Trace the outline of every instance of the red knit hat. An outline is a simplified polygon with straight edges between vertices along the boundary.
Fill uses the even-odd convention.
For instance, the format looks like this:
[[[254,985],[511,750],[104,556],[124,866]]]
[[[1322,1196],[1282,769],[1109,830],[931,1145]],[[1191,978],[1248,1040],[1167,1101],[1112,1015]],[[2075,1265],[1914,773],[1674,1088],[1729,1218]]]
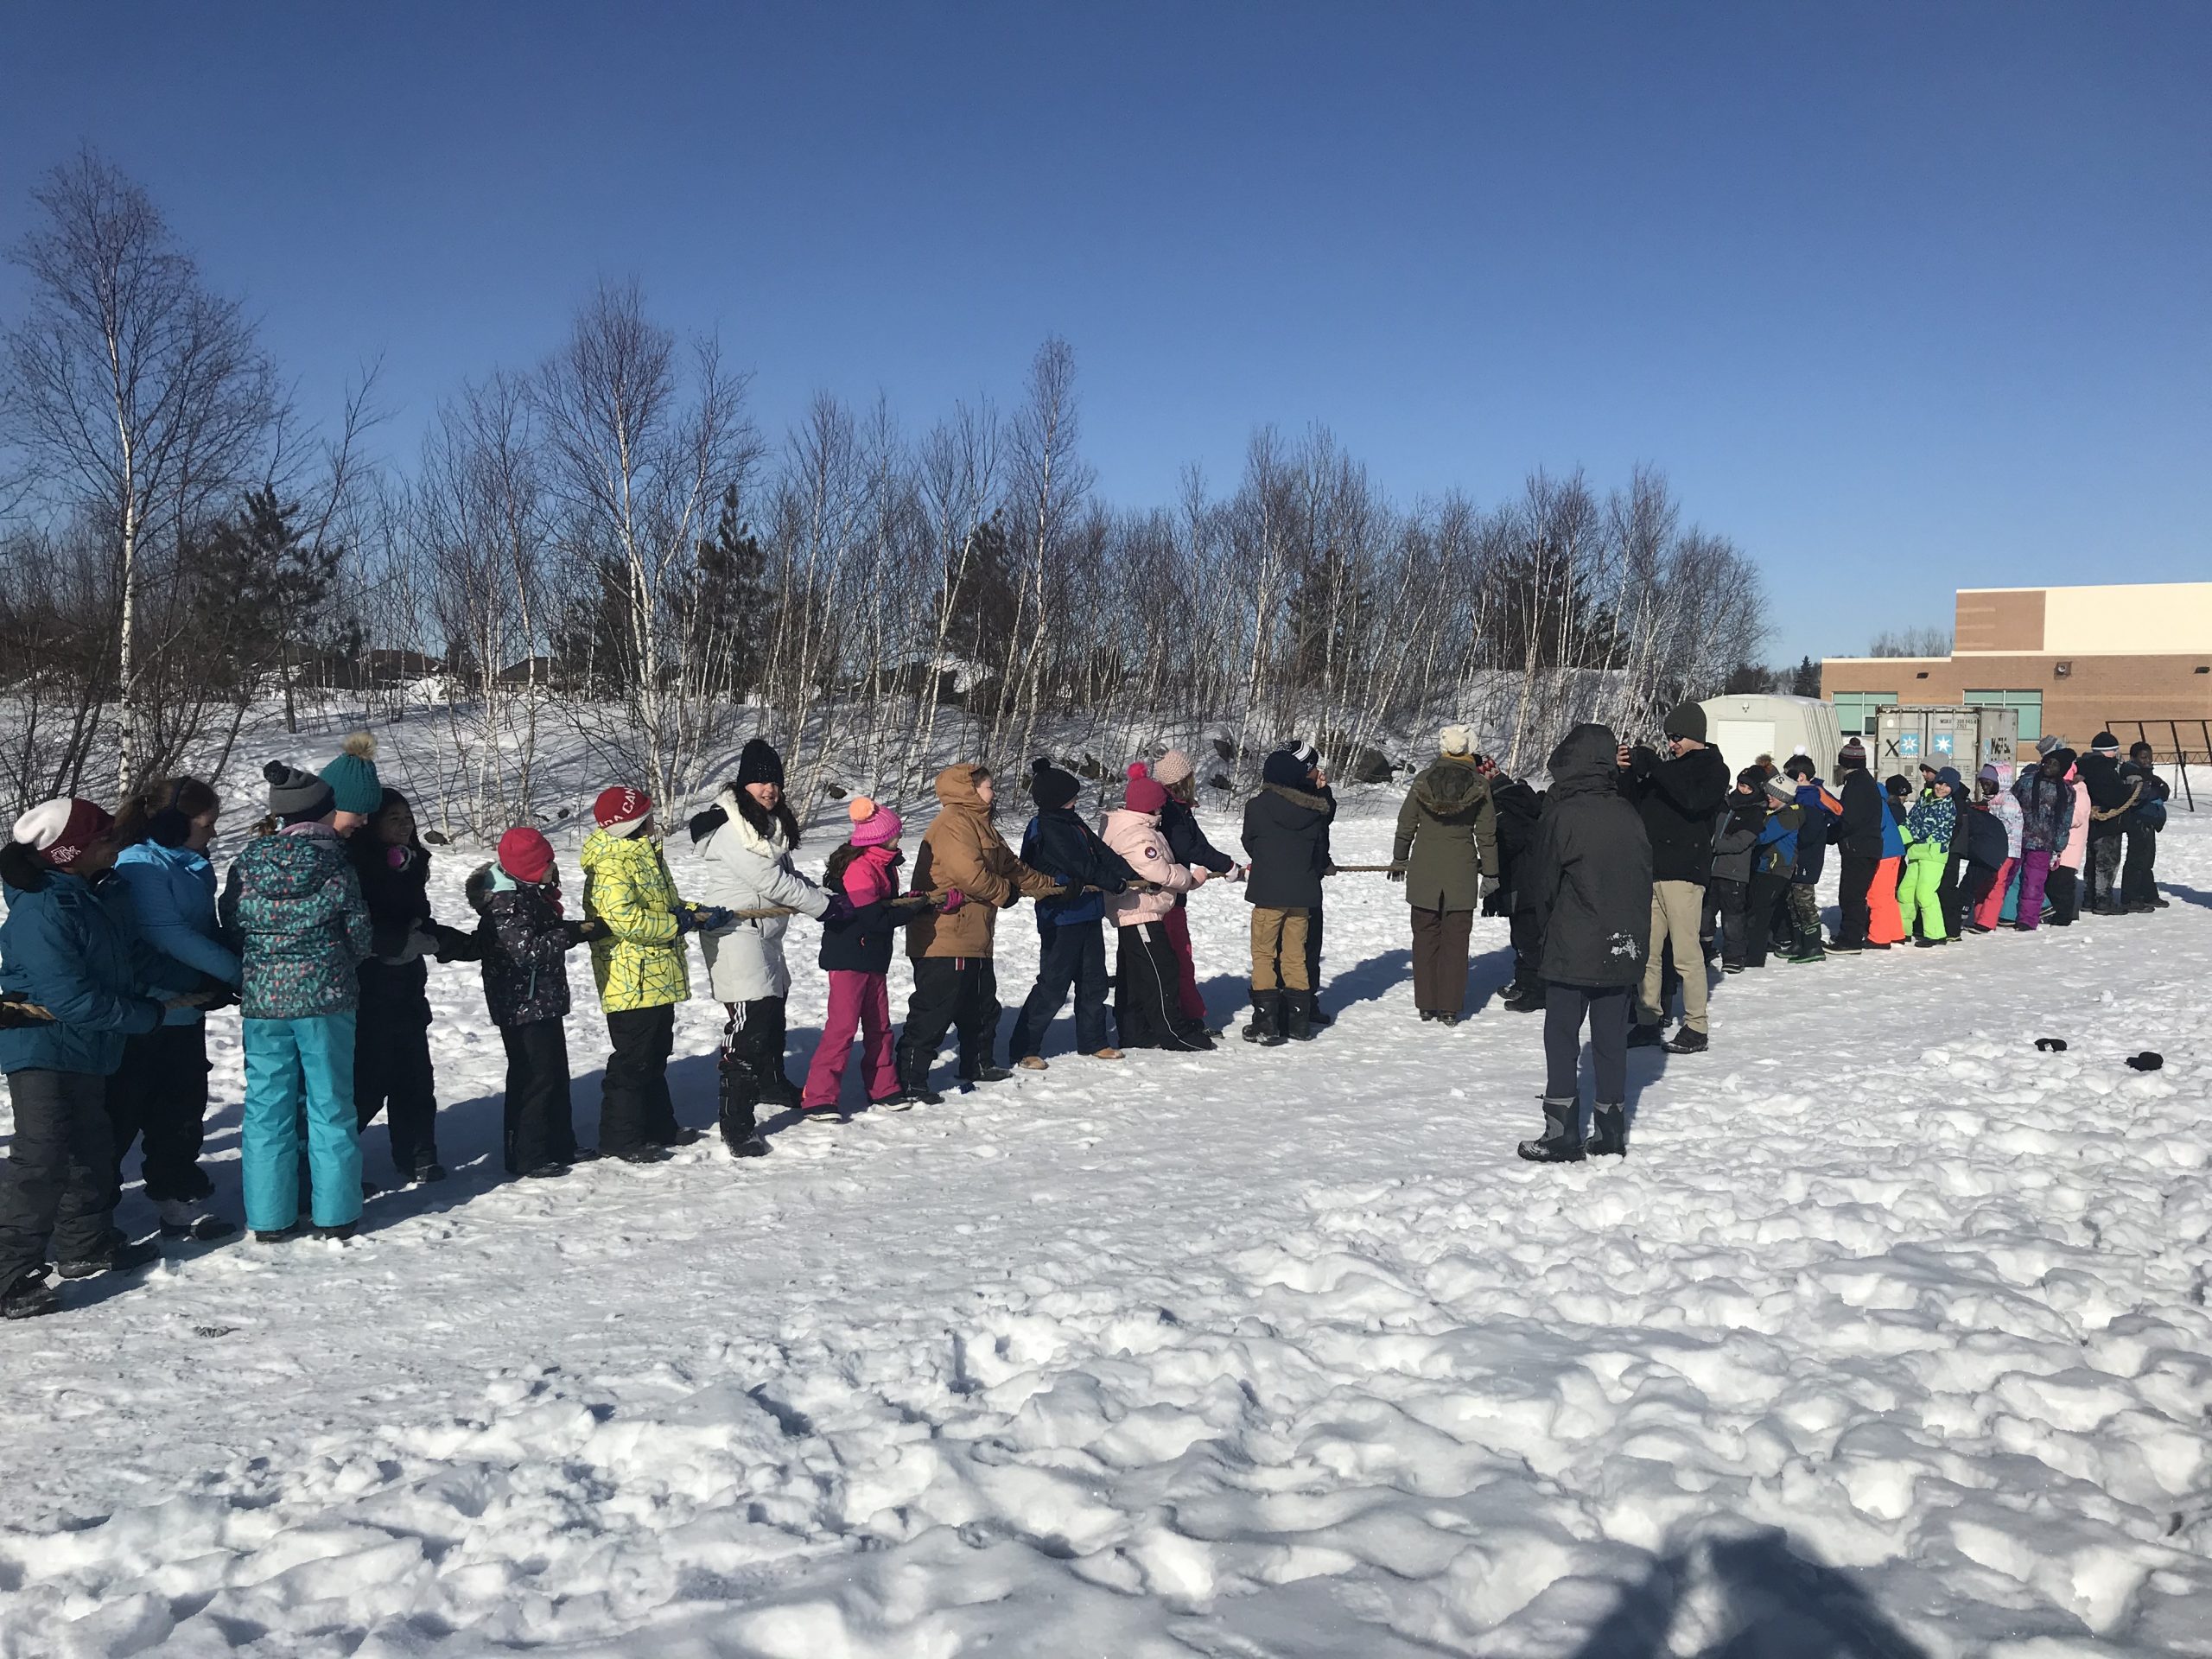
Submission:
[[[614,836],[628,836],[635,831],[652,810],[652,798],[644,791],[632,787],[617,785],[602,791],[594,803],[594,816],[598,827]]]
[[[1130,810],[1143,814],[1157,813],[1163,808],[1167,799],[1166,791],[1156,779],[1149,776],[1132,776],[1126,788],[1124,799],[1126,807]]]
[[[555,852],[548,839],[536,828],[521,825],[505,833],[498,842],[497,857],[500,869],[515,880],[531,884],[542,882],[555,866]]]
[[[48,800],[29,809],[14,823],[11,839],[31,849],[46,866],[66,871],[96,841],[111,827],[113,820],[106,810],[90,800],[64,798]]]

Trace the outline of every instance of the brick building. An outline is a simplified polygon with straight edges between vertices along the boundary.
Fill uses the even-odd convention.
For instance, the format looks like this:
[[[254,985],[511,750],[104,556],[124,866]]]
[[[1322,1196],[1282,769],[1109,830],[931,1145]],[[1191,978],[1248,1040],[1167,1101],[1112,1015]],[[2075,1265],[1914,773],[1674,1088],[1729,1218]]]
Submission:
[[[2022,741],[2054,732],[2079,749],[2101,728],[2110,728],[2126,742],[2145,735],[2164,755],[2176,746],[2169,721],[2177,725],[2180,746],[2191,760],[2204,760],[2212,718],[2212,582],[2080,587],[1957,590],[1953,653],[1942,658],[1829,658],[1822,664],[1821,695],[1835,703],[1844,732],[1872,732],[1873,709],[1893,703],[1998,704],[2018,709]]]

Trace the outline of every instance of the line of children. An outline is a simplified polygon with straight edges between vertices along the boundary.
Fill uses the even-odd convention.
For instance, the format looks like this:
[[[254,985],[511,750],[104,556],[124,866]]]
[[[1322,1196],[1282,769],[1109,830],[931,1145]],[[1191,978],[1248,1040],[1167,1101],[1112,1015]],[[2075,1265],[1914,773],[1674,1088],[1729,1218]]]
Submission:
[[[196,1159],[206,1107],[205,1042],[191,1016],[241,987],[247,1079],[241,1146],[248,1224],[263,1241],[296,1236],[303,1205],[324,1236],[348,1236],[362,1208],[359,1130],[383,1106],[402,1177],[437,1179],[425,958],[480,959],[487,1007],[508,1052],[504,1160],[511,1173],[546,1179],[595,1154],[575,1144],[563,1020],[570,1007],[565,952],[588,942],[612,1042],[601,1111],[604,1150],[643,1163],[696,1136],[677,1125],[665,1075],[676,1007],[690,992],[683,936],[705,933],[710,976],[733,1015],[724,1048],[723,1135],[738,1155],[758,1155],[757,1103],[785,1100],[822,1121],[842,1121],[837,1098],[857,1027],[871,1104],[928,1101],[927,1067],[948,1026],[959,1027],[963,1080],[995,1081],[992,922],[1024,893],[1039,900],[1047,969],[1015,1029],[1017,1057],[1041,1067],[1041,1035],[1071,988],[1103,1054],[1103,919],[1117,923],[1117,1019],[1124,1046],[1211,1048],[1171,920],[1215,868],[1178,849],[1171,793],[1140,764],[1100,837],[1072,811],[1077,781],[1041,760],[1032,771],[1039,810],[1017,859],[990,825],[991,779],[981,766],[947,768],[912,893],[897,893],[899,815],[861,798],[820,890],[791,866],[799,830],[782,797],[782,760],[764,741],[747,745],[736,784],[691,823],[716,906],[681,899],[654,836],[652,801],[634,788],[604,791],[582,852],[585,917],[566,918],[552,847],[535,829],[511,830],[466,889],[480,924],[468,936],[437,925],[427,902],[429,861],[404,796],[378,783],[372,745],[357,738],[320,777],[269,764],[270,823],[240,853],[218,907],[205,853],[220,805],[207,785],[165,779],[136,798],[127,831],[89,803],[49,802],[19,821],[4,861],[9,901],[0,1049],[17,1101],[18,1170],[0,1198],[0,1295],[11,1313],[47,1311],[42,1253],[51,1233],[67,1278],[145,1261],[110,1228],[122,1147],[143,1138],[147,1191],[173,1236],[219,1237]],[[1934,771],[1918,803],[1891,779],[1869,898],[1868,947],[1918,932],[1922,946],[1993,927],[2018,872],[2019,927],[2037,926],[2047,887],[2061,925],[2070,919],[2059,881],[2079,866],[2090,809],[2074,754],[2052,741],[2010,792],[1988,766],[1970,804],[1957,771]],[[1313,766],[1287,750],[1269,756],[1244,822],[1253,910],[1254,1041],[1311,1037],[1311,964],[1299,930],[1319,900],[1333,802],[1313,793]],[[1764,962],[1765,918],[1785,888],[1810,889],[1804,831],[1848,816],[1800,755],[1780,788],[1756,767],[1741,773],[1714,826],[1713,875],[1732,973]],[[785,909],[822,919],[830,1012],[801,1091],[783,1077],[785,918],[735,912]],[[887,982],[893,934],[907,927],[918,982],[903,1045],[893,1050]],[[2164,791],[2141,749],[2129,760],[2126,834],[2155,835]],[[1595,999],[1612,982],[1586,959],[1557,1012],[1610,1027]],[[1554,760],[1574,774],[1603,731],[1590,728]],[[97,1127],[99,1192],[75,1190]],[[149,1046],[144,1077],[119,1086],[133,1043]],[[130,876],[98,885],[128,844]],[[99,1124],[84,1119],[89,1078],[99,1085]],[[156,1043],[198,1065],[154,1065]],[[298,1186],[302,1123],[312,1187]],[[1599,1142],[1612,1135],[1601,1076]],[[16,1015],[41,1000],[60,1019]],[[1793,934],[1809,925],[1792,892]]]

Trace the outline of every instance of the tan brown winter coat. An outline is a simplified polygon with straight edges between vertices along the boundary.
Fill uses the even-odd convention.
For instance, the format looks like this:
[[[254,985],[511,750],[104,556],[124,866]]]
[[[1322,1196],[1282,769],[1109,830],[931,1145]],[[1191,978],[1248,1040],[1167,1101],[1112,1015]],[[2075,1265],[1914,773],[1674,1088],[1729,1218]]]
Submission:
[[[949,915],[925,911],[907,930],[907,953],[913,957],[986,959],[993,956],[996,912],[1025,894],[1035,899],[1055,892],[1053,879],[1024,864],[997,832],[976,790],[976,766],[964,763],[948,767],[937,777],[935,789],[941,810],[925,833],[913,868],[911,890],[939,898],[957,888],[967,902]]]

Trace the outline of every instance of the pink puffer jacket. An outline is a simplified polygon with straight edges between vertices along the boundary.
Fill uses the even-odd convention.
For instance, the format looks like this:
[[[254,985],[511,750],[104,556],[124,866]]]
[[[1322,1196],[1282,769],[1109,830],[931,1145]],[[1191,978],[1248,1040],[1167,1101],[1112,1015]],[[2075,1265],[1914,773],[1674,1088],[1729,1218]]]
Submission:
[[[2086,845],[2092,808],[2087,787],[2079,779],[2076,769],[2069,767],[2066,778],[2074,792],[2074,810],[2070,830],[2065,848],[2052,860],[2055,864],[2079,872],[2086,868]]]
[[[1161,891],[1107,895],[1107,913],[1118,925],[1129,926],[1163,920],[1174,909],[1175,895],[1199,886],[1199,879],[1189,867],[1176,863],[1157,814],[1142,814],[1122,807],[1107,813],[1102,837],[1109,848],[1125,860],[1142,880],[1157,884]]]

